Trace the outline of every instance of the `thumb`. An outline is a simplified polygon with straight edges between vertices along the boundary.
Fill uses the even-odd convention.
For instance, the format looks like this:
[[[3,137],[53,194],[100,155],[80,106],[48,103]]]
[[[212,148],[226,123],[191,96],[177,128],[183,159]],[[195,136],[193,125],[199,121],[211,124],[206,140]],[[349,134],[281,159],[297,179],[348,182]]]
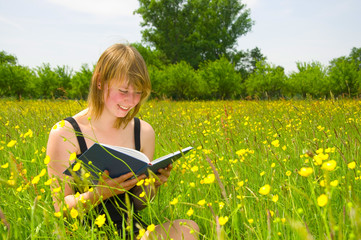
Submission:
[[[102,179],[104,180],[108,178],[109,178],[109,171],[107,170],[105,170],[102,175]]]

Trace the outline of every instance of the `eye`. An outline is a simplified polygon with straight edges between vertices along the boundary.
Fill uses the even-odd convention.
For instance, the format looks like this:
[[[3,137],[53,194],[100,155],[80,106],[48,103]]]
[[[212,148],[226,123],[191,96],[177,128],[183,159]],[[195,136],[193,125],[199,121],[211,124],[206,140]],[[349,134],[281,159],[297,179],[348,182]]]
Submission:
[[[137,91],[136,94],[138,95],[142,95],[143,92],[141,91]]]
[[[128,90],[120,89],[118,90],[123,94],[127,94],[128,92]]]

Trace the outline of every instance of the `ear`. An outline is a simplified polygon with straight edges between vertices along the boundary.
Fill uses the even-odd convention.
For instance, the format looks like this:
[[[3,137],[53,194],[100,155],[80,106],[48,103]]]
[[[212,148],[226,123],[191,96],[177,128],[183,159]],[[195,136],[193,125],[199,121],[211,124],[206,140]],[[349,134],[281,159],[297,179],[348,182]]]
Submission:
[[[96,78],[97,80],[97,87],[100,91],[101,89],[101,80],[99,75],[98,73]]]

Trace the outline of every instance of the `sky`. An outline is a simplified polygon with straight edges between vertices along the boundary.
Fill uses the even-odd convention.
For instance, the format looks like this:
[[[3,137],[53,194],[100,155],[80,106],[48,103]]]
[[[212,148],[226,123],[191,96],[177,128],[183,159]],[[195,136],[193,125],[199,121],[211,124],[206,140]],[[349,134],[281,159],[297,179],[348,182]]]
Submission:
[[[137,0],[0,0],[0,50],[16,56],[20,65],[36,68],[47,62],[53,67],[66,65],[77,72],[83,64],[95,64],[101,54],[108,46],[119,42],[124,43],[141,42],[141,16],[133,13],[139,5]],[[242,50],[252,49],[258,47],[271,64],[284,67],[287,73],[297,71],[296,62],[308,62],[317,61],[326,66],[335,58],[349,55],[353,47],[361,48],[361,1],[357,0],[250,0],[241,0],[251,12],[251,19],[255,22],[250,33],[240,37],[237,43],[237,49]]]

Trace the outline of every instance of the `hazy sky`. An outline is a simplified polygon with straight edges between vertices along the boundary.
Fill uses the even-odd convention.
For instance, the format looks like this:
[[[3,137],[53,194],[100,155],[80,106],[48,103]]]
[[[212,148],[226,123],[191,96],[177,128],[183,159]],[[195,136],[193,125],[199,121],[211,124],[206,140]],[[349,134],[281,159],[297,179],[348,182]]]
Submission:
[[[0,49],[17,56],[19,64],[33,68],[49,62],[52,67],[66,65],[77,71],[83,63],[94,64],[105,49],[112,44],[118,42],[141,42],[141,16],[132,14],[138,6],[138,0],[0,0]],[[306,62],[319,61],[326,66],[332,58],[348,55],[353,47],[361,48],[361,0],[355,0],[271,0],[249,0],[243,1],[251,11],[251,18],[255,23],[251,32],[239,39],[237,48],[244,50],[259,47],[270,63],[285,67],[287,73],[296,70],[296,61]]]

